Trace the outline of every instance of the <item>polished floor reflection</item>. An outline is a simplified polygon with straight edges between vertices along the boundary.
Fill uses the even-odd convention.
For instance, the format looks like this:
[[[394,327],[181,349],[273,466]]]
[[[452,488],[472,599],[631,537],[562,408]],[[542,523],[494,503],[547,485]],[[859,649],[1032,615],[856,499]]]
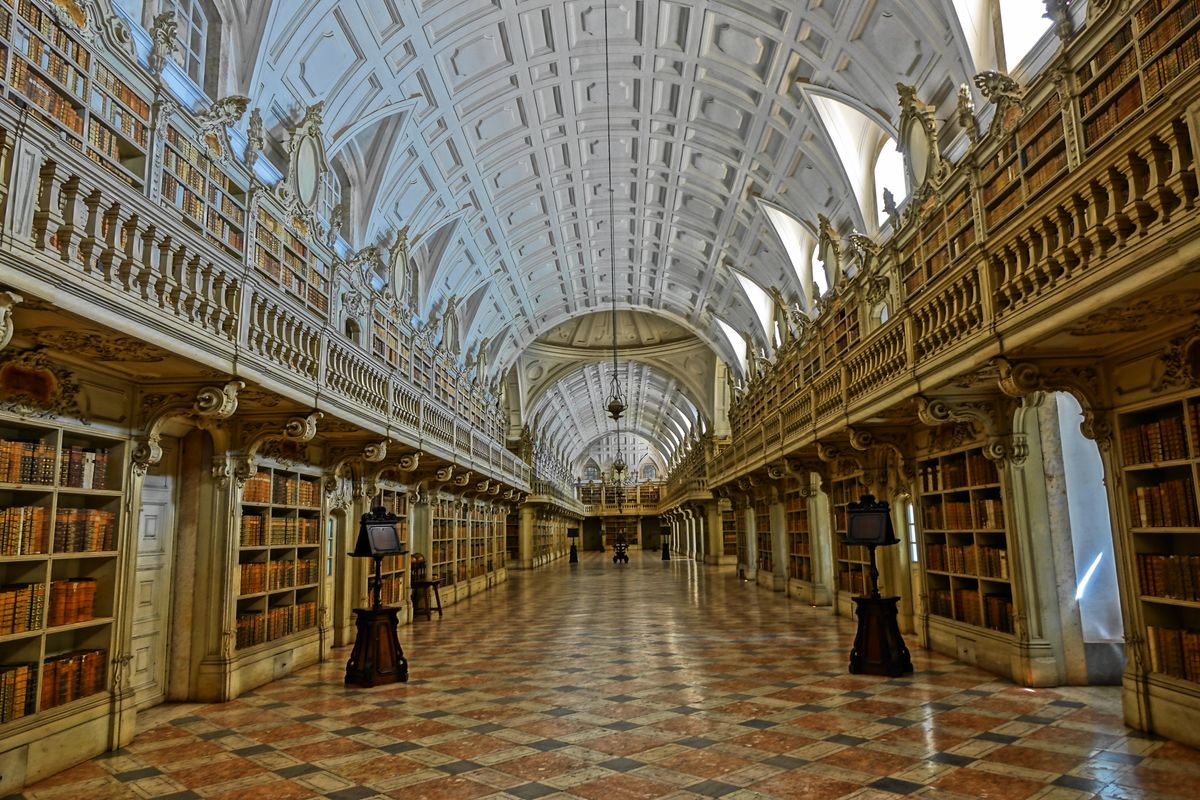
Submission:
[[[940,656],[913,649],[915,674],[898,679],[848,675],[845,667],[854,629],[850,622],[740,581],[728,571],[636,553],[627,567],[587,553],[579,566],[562,562],[534,572],[511,572],[508,584],[400,630],[413,677],[407,685],[348,691],[341,683],[347,651],[338,651],[333,662],[302,671],[224,705],[169,705],[144,714],[141,732],[130,746],[26,789],[27,798],[175,797],[180,798],[586,798],[594,800],[649,798],[886,798],[909,794],[926,798],[1195,798],[1200,796],[1200,752],[1128,730],[1121,724],[1118,692],[1108,688],[1029,690]]]

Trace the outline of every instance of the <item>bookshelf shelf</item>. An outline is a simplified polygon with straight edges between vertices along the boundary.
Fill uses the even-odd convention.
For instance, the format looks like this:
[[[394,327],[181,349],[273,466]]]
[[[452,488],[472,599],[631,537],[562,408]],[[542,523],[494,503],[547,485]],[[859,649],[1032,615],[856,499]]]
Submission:
[[[838,591],[854,596],[864,596],[867,592],[869,565],[869,555],[866,547],[859,545],[846,545],[842,540],[847,531],[848,517],[847,506],[853,502],[858,502],[860,497],[868,491],[857,476],[845,476],[833,479],[830,483],[830,500],[834,519],[835,563]]]
[[[738,526],[737,522],[738,514],[730,504],[721,508],[722,542],[724,556],[738,556],[740,551]]]
[[[788,482],[784,492],[785,526],[788,555],[788,578],[811,583],[813,574],[812,563],[812,555],[808,507],[807,487],[802,485],[798,479],[793,479]]]
[[[320,479],[315,475],[275,468],[262,468],[242,486],[237,573],[238,589],[236,600],[236,644],[239,651],[308,631],[316,627],[316,589],[320,579],[321,545]]]
[[[982,448],[975,446],[934,455],[919,462],[921,537],[924,556],[921,561],[929,599],[929,610],[933,616],[1010,636],[1013,631],[1014,604],[1008,557],[1009,545],[1004,513],[1003,488],[996,465],[984,457]]]
[[[0,690],[0,733],[9,725],[73,701],[82,695],[96,695],[107,690],[107,654],[112,645],[114,603],[120,553],[116,543],[123,497],[122,482],[127,443],[119,437],[0,416],[0,474],[11,479],[0,485]]]
[[[1126,489],[1125,512],[1136,569],[1137,594],[1151,671],[1186,683],[1192,692],[1200,681],[1200,441],[1200,392],[1192,392],[1176,399],[1128,408],[1118,414],[1120,464]]]
[[[408,593],[406,580],[408,555],[386,556],[381,564],[381,601],[386,605],[399,606],[406,605],[408,601]],[[409,551],[409,532],[410,528],[407,489],[397,484],[388,482],[382,485],[379,492],[371,503],[372,508],[381,507],[398,517],[397,529],[402,550]],[[364,586],[368,593],[369,598],[369,586]]]

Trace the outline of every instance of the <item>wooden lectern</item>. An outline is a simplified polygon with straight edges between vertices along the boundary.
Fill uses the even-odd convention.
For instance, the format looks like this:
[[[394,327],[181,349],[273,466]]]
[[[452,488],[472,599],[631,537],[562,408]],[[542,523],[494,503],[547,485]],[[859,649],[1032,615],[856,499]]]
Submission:
[[[354,557],[371,557],[374,561],[374,574],[370,583],[372,602],[371,607],[354,609],[357,630],[353,650],[347,664],[345,684],[369,687],[408,680],[408,665],[398,640],[398,607],[383,607],[381,600],[382,579],[381,568],[383,557],[391,555],[404,555],[397,530],[398,517],[382,508],[375,508],[369,513],[362,515],[359,533],[354,551],[349,554]]]
[[[844,537],[844,544],[866,546],[869,551],[869,596],[853,598],[859,623],[848,670],[853,674],[866,673],[895,677],[913,671],[910,654],[903,641],[898,626],[898,596],[882,598],[877,586],[878,572],[875,555],[875,547],[896,544],[899,540],[895,537],[888,502],[876,500],[870,494],[861,496],[859,503],[850,503],[847,507],[847,531]]]

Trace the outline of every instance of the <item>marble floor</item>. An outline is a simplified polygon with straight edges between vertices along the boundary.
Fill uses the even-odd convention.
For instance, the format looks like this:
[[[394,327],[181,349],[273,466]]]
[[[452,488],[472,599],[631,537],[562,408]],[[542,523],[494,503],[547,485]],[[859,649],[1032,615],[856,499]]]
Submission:
[[[400,630],[411,668],[410,683],[352,691],[341,685],[347,652],[222,705],[167,705],[143,714],[139,735],[128,747],[26,788],[23,798],[378,798],[584,798],[596,800],[651,798],[887,798],[906,795],[947,800],[967,798],[1200,798],[1200,752],[1128,730],[1121,724],[1117,691],[1110,688],[1026,689],[933,653],[914,651],[915,674],[899,679],[848,675],[845,661],[853,636],[852,623],[741,581],[727,571],[635,553],[629,566],[617,566],[591,553],[576,567],[561,562],[534,572],[511,571],[508,584]]]

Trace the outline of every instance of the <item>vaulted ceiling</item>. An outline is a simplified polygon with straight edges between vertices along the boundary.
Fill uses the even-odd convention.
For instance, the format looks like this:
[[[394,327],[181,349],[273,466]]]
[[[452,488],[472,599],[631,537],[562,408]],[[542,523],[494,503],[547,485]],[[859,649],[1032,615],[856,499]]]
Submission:
[[[356,249],[408,224],[425,282],[422,313],[451,295],[472,299],[463,350],[487,339],[493,369],[511,369],[556,326],[615,305],[661,315],[716,357],[733,364],[735,349],[716,321],[762,336],[755,310],[731,268],[796,297],[798,280],[756,197],[774,203],[814,228],[818,213],[827,215],[839,230],[874,230],[875,220],[864,219],[814,96],[838,98],[888,126],[898,120],[897,82],[915,85],[922,99],[937,104],[941,119],[952,118],[955,90],[975,72],[950,0],[310,0],[212,0],[228,18],[221,94],[244,93],[262,110],[277,145],[307,106],[323,100],[326,132],[351,216],[342,233]],[[592,362],[560,374],[556,383],[530,395],[530,417],[559,402],[569,411],[546,422],[561,427],[559,446],[583,447],[599,430],[593,388],[608,384],[608,372]],[[635,386],[628,425],[654,443],[671,440],[662,405],[685,387],[678,376],[643,363],[622,367]],[[611,113],[615,253],[610,250],[606,99]],[[712,414],[711,384],[689,400]],[[611,85],[605,83],[606,9]]]

